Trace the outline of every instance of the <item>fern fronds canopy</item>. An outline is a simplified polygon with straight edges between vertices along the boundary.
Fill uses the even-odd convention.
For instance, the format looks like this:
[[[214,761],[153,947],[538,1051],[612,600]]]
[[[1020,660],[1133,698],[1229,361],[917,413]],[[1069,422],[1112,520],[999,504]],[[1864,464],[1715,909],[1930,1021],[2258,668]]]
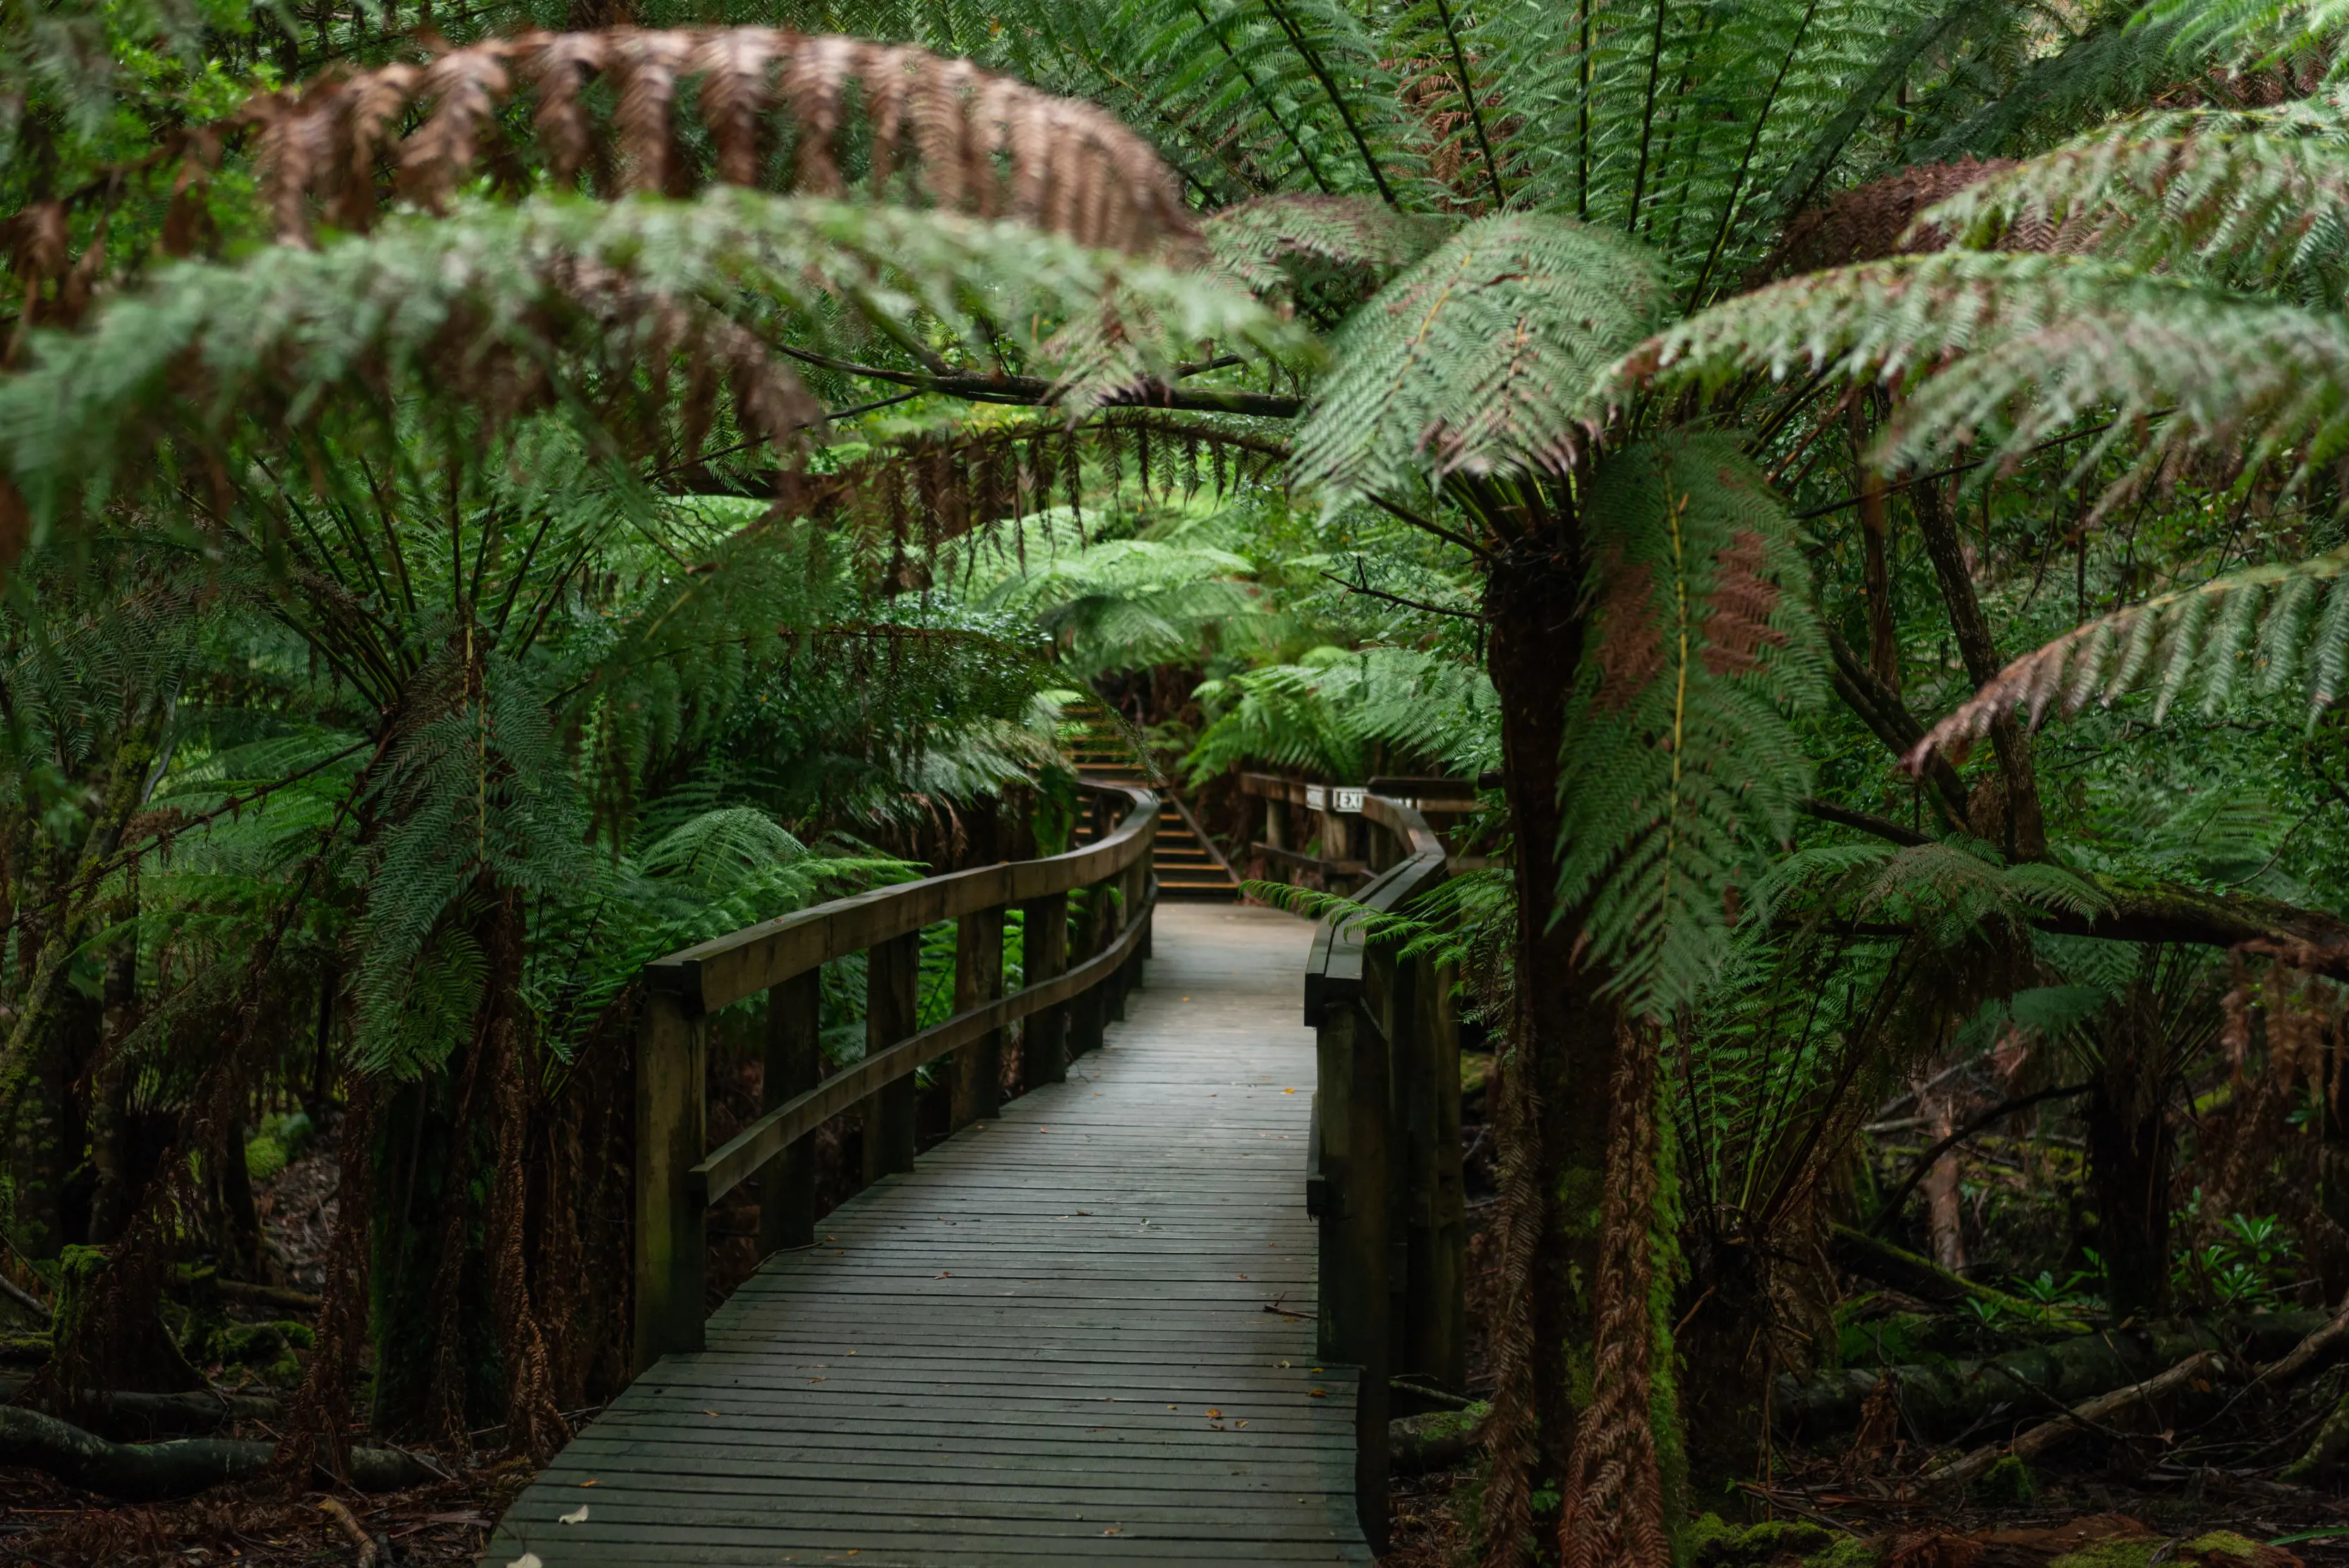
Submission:
[[[1663,305],[1663,276],[1655,258],[1634,242],[1571,219],[1514,213],[1470,223],[1398,278],[1347,322],[1335,345],[1337,367],[1322,382],[1297,436],[1292,472],[1331,503],[1373,493],[1410,493],[1431,476],[1566,472],[1589,443],[1601,408],[1594,400],[1600,375],[1625,349],[1655,328]]]
[[[728,189],[689,202],[599,203],[559,198],[464,205],[445,219],[406,217],[315,251],[276,247],[240,264],[178,263],[107,306],[87,330],[38,335],[32,367],[0,385],[0,454],[37,522],[104,497],[166,427],[212,447],[249,437],[265,452],[322,420],[348,435],[370,410],[388,420],[400,392],[424,387],[470,401],[492,425],[550,406],[580,421],[597,456],[619,457],[634,421],[597,417],[680,369],[701,388],[701,430],[721,407],[744,434],[790,452],[823,413],[775,340],[786,337],[805,355],[835,338],[907,338],[926,318],[984,348],[998,320],[1059,374],[1061,400],[1079,409],[1172,365],[1199,339],[1298,354],[1302,334],[1265,306],[1206,277],[1089,249],[1025,225]]]

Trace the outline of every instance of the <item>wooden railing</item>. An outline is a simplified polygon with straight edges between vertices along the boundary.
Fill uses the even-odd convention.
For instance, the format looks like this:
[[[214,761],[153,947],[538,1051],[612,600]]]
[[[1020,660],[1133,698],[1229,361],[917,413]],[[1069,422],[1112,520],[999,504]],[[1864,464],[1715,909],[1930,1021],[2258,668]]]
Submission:
[[[1361,884],[1382,865],[1370,841],[1376,825],[1367,819],[1367,806],[1356,805],[1377,795],[1425,815],[1462,815],[1478,810],[1474,781],[1439,778],[1373,777],[1363,786],[1318,784],[1260,773],[1241,773],[1236,779],[1237,793],[1248,808],[1246,853],[1253,877],[1278,879],[1301,874],[1325,891],[1344,892]],[[1319,843],[1319,854],[1306,851],[1307,843]]]
[[[707,1282],[707,1210],[739,1185],[761,1178],[761,1251],[806,1244],[813,1239],[816,1172],[809,1137],[830,1117],[862,1106],[864,1179],[913,1169],[916,1152],[916,1069],[951,1053],[950,1123],[954,1130],[998,1113],[1005,1024],[1027,1018],[1021,1057],[1026,1085],[1063,1080],[1071,1058],[1096,1046],[1148,955],[1157,798],[1146,789],[1088,783],[1097,806],[1123,807],[1122,820],[1100,820],[1097,839],[1057,857],[989,866],[869,891],[792,913],[650,963],[636,1054],[634,1367],[641,1374],[664,1354],[701,1349]],[[770,994],[762,1114],[719,1149],[707,1148],[706,1090],[709,1015],[764,991]],[[821,966],[860,951],[867,953],[866,1055],[852,1067],[818,1081]],[[928,1029],[917,1029],[919,942],[926,926],[957,921],[955,1012]],[[1004,995],[1004,925],[1013,907],[1022,911],[1024,985]],[[1081,928],[1071,940],[1070,895],[1086,888]]]
[[[1361,1367],[1356,1483],[1362,1528],[1376,1550],[1385,1540],[1390,1380],[1402,1376],[1456,1394],[1465,1383],[1464,1194],[1462,1180],[1460,1044],[1451,975],[1427,956],[1402,957],[1401,942],[1371,939],[1356,916],[1324,919],[1317,932],[1304,981],[1305,1020],[1317,1033],[1318,1079],[1308,1152],[1307,1203],[1319,1221],[1319,1355]],[[1446,847],[1413,802],[1366,792],[1361,809],[1372,876],[1356,899],[1381,912],[1395,910],[1442,883],[1447,876]]]

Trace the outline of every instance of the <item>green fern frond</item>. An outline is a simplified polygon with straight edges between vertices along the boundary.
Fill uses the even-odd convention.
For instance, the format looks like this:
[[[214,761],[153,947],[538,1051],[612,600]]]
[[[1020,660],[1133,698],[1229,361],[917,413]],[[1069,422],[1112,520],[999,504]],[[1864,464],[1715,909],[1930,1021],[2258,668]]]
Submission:
[[[1651,339],[1619,368],[1621,386],[1717,385],[1734,376],[1823,373],[1832,379],[1914,385],[1871,461],[1891,471],[1927,466],[1969,442],[2001,459],[2018,460],[2046,441],[2094,421],[2104,433],[2082,446],[2074,472],[2088,475],[2119,444],[2142,433],[2142,453],[2106,499],[2130,494],[2183,455],[2209,452],[2233,473],[2280,461],[2288,490],[2303,488],[2349,446],[2349,317],[2139,273],[2099,259],[1951,252],[1866,264],[1786,281],[1707,311]]]
[[[1297,437],[1291,472],[1333,504],[1367,494],[1409,493],[1430,476],[1564,472],[1590,442],[1589,427],[1603,410],[1592,397],[1598,378],[1613,359],[1654,327],[1662,304],[1662,275],[1653,255],[1619,235],[1564,218],[1507,214],[1470,223],[1392,283],[1351,317],[1337,339],[1337,368],[1324,381]]]
[[[1209,214],[1201,226],[1215,262],[1259,297],[1296,296],[1311,286],[1338,278],[1365,281],[1374,289],[1401,269],[1421,259],[1452,230],[1448,223],[1357,196],[1281,195],[1257,199]]]
[[[1806,582],[1792,523],[1733,443],[1715,436],[1646,442],[1609,457],[1594,477],[1588,509],[1595,600],[1561,750],[1558,907],[1577,919],[1595,957],[1635,1013],[1669,1021],[1712,981],[1728,948],[1731,889],[1748,875],[1754,848],[1787,840],[1811,766],[1788,716],[1823,687],[1820,638],[1800,586]]]
[[[236,264],[183,263],[160,270],[147,288],[112,299],[85,331],[36,335],[32,367],[0,385],[0,457],[40,523],[117,491],[169,421],[201,452],[240,441],[275,453],[330,413],[347,435],[365,431],[361,410],[389,413],[398,396],[429,388],[441,408],[466,401],[499,419],[553,401],[588,425],[595,455],[629,446],[627,426],[595,421],[599,379],[618,379],[605,395],[679,367],[716,389],[730,387],[731,412],[745,432],[790,451],[821,410],[768,338],[786,334],[802,349],[864,348],[874,334],[903,340],[926,317],[988,357],[1006,325],[1061,379],[1065,401],[1077,407],[1172,367],[1200,340],[1306,355],[1302,332],[1215,278],[1096,252],[1019,225],[724,189],[691,202],[591,202],[538,197],[513,206],[470,204],[446,219],[406,218],[313,251],[276,246]]]
[[[2034,727],[2054,711],[2068,717],[2095,700],[2108,704],[2131,690],[2155,686],[2154,722],[2159,723],[2176,702],[2199,690],[2205,712],[2220,711],[2244,680],[2262,696],[2302,689],[2312,722],[2349,687],[2349,595],[2335,585],[2349,569],[2349,545],[2313,558],[2252,567],[2134,605],[2088,623],[2009,664],[1978,692],[1932,728],[1910,756],[1915,766],[1935,752],[1961,758],[2002,713],[2020,709]]]
[[[2314,99],[2255,111],[2196,110],[2140,116],[2085,135],[2048,154],[1997,173],[1939,204],[1921,220],[1974,248],[2058,246],[2149,272],[2186,268],[2238,288],[2294,287],[2312,304],[2339,299],[2349,251],[2349,115],[2338,99]]]

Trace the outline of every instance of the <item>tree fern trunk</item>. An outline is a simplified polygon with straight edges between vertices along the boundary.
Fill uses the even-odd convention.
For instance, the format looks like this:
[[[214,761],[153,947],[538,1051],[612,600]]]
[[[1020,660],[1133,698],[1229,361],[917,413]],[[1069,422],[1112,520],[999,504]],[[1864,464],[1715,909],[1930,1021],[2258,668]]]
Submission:
[[[2085,1107],[2090,1171],[2096,1204],[2098,1248],[2107,1270],[2106,1296],[2115,1319],[2156,1315],[2168,1307],[2171,1243],[2168,1199],[2174,1153],[2167,1116],[2159,1049],[2136,1028],[2123,1027],[2107,1039],[2100,1075]]]
[[[1580,567],[1565,551],[1522,545],[1493,567],[1485,599],[1492,631],[1489,667],[1500,701],[1505,784],[1514,837],[1518,921],[1514,966],[1518,1023],[1512,1065],[1532,1092],[1533,1188],[1544,1208],[1530,1279],[1535,1489],[1557,1486],[1568,1473],[1577,1409],[1589,1398],[1594,1319],[1590,1284],[1599,1274],[1600,1211],[1617,1061],[1617,1009],[1596,993],[1599,977],[1577,967],[1575,951],[1579,927],[1570,913],[1552,923],[1557,867],[1559,749],[1582,637]]]

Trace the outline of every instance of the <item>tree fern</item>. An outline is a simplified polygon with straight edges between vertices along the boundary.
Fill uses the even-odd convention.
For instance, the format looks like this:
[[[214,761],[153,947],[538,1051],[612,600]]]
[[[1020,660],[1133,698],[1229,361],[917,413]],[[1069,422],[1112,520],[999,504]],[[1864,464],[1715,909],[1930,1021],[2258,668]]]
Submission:
[[[1573,910],[1610,983],[1634,1012],[1666,1021],[1694,1000],[1723,961],[1733,888],[1745,873],[1753,847],[1787,839],[1810,767],[1786,713],[1810,699],[1821,675],[1817,637],[1806,602],[1791,587],[1802,580],[1792,524],[1733,446],[1716,438],[1684,438],[1635,446],[1607,460],[1596,475],[1589,510],[1596,601],[1569,711],[1560,773],[1559,908]]]
[[[1337,367],[1321,384],[1297,441],[1292,472],[1330,501],[1370,493],[1409,493],[1426,475],[1563,472],[1588,444],[1600,408],[1590,398],[1598,376],[1614,358],[1654,327],[1661,306],[1661,277],[1653,259],[1634,244],[1569,219],[1511,215],[1472,223],[1398,278],[1346,324],[1335,345]]]

